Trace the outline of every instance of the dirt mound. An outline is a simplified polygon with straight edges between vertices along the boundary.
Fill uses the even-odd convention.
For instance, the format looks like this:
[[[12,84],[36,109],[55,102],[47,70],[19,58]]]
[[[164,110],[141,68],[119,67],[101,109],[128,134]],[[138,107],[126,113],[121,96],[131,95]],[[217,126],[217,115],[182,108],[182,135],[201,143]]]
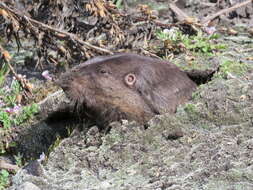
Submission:
[[[175,116],[167,115],[157,116],[150,121],[147,130],[133,122],[117,123],[112,123],[110,133],[106,135],[100,133],[97,127],[92,127],[86,134],[83,132],[63,140],[59,146],[51,153],[48,162],[40,176],[27,175],[26,170],[21,170],[13,179],[14,185],[10,190],[27,181],[32,182],[42,189],[190,189],[238,189],[249,190],[253,188],[252,156],[253,140],[253,93],[252,89],[253,73],[247,73],[247,77],[238,77],[223,79],[218,77],[199,88],[192,102],[183,107],[179,108]],[[179,130],[185,134],[180,138],[174,138],[173,134]]]

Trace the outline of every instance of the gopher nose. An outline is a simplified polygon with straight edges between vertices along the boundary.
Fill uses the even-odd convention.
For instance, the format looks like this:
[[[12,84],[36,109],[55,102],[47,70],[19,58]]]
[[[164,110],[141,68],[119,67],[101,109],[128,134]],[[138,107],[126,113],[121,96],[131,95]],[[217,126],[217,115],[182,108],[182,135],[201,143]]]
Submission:
[[[68,90],[70,86],[69,81],[62,79],[64,78],[60,78],[56,80],[55,83],[56,85],[60,87],[65,91],[67,91]]]
[[[64,90],[62,91],[68,91],[69,90],[69,86],[65,85],[61,85],[60,87]]]

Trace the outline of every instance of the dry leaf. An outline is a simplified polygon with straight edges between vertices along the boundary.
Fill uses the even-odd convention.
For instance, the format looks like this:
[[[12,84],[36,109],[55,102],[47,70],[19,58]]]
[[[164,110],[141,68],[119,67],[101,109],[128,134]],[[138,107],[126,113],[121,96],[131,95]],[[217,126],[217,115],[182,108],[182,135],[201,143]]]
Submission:
[[[0,9],[0,15],[4,17],[6,19],[8,17],[8,13],[3,9]]]
[[[196,20],[198,20],[196,18],[192,17],[186,17],[185,20],[186,23],[189,24],[193,24],[197,22]]]
[[[16,95],[16,103],[19,104],[20,104],[22,100],[22,96],[23,95],[20,94]]]
[[[33,85],[31,83],[27,83],[26,85],[27,89],[31,92],[33,88]]]
[[[251,29],[250,27],[248,31],[253,37],[253,27]]]
[[[253,57],[247,57],[246,60],[253,61]]]
[[[237,31],[231,28],[229,28],[227,32],[229,35],[237,35],[239,33]]]
[[[11,60],[11,56],[10,56],[9,52],[4,50],[2,53],[2,56],[5,61],[8,62]]]

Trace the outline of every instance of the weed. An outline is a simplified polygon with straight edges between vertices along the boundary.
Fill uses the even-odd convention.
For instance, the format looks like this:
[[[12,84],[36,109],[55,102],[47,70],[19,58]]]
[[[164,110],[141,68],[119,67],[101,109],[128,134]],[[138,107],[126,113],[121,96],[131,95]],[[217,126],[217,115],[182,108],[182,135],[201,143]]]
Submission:
[[[8,180],[9,174],[10,173],[6,170],[2,169],[0,171],[0,190],[6,189],[5,188],[9,183],[9,178]]]
[[[112,2],[116,5],[117,9],[121,9],[122,7],[122,0],[115,0]]]
[[[187,103],[184,107],[184,110],[192,121],[196,121],[199,115],[198,111],[197,110],[196,105],[191,103]]]
[[[0,155],[6,153],[6,151],[4,147],[3,148],[3,144],[0,148]]]
[[[16,101],[16,97],[12,95],[8,95],[4,97],[4,101],[8,107],[10,107],[14,106]]]
[[[218,34],[213,34],[209,36],[204,36],[202,32],[197,32],[199,33],[195,36],[189,37],[190,38],[185,38],[183,42],[187,49],[191,51],[203,53],[206,53],[212,55],[213,52],[217,50],[224,49],[225,49],[226,46],[223,44],[216,44],[213,40],[218,38],[219,37]]]
[[[4,131],[10,132],[11,126],[18,125],[20,125],[33,117],[33,116],[38,110],[38,106],[35,104],[33,104],[25,106],[17,105],[18,101],[17,102],[17,98],[21,93],[21,87],[18,81],[17,80],[13,80],[9,88],[8,86],[5,87],[0,89],[0,134]],[[8,142],[8,147],[14,147],[17,145],[13,142]],[[0,147],[0,154],[5,153],[5,147]],[[1,70],[0,73],[1,75]]]
[[[2,86],[4,82],[5,78],[5,76],[8,74],[9,70],[8,65],[7,64],[3,62],[2,64],[0,61],[0,65],[2,65],[0,69],[0,86]]]
[[[0,128],[7,129],[9,129],[12,124],[17,125],[19,125],[31,118],[38,110],[38,108],[36,104],[32,104],[27,106],[22,107],[18,105],[16,105],[17,99],[17,94],[18,96],[21,92],[21,87],[18,81],[17,80],[13,80],[10,86],[10,88],[6,87],[5,89],[1,89],[0,92],[0,100],[2,104],[0,106]]]
[[[20,95],[21,89],[19,82],[17,80],[13,80],[10,87],[9,92],[8,89],[6,93],[5,91],[5,97],[4,95],[3,100],[6,105],[6,106],[11,107],[13,107],[14,106],[16,102],[16,98],[19,93]]]
[[[192,100],[196,100],[200,98],[200,96],[199,92],[193,92],[192,95]]]
[[[11,90],[14,95],[16,95],[20,93],[21,89],[19,82],[17,80],[13,80],[11,84]]]
[[[49,146],[47,154],[48,155],[60,144],[61,140],[61,136],[58,134],[56,134],[56,138],[54,142]]]
[[[0,109],[0,128],[7,129],[9,129],[11,124],[11,120],[8,114],[9,113],[4,112],[6,111],[1,111]]]
[[[188,113],[195,113],[196,111],[195,105],[190,103],[189,103],[185,105],[184,110]]]
[[[164,47],[170,50],[177,50],[181,48],[182,51],[182,47],[190,51],[195,52],[204,53],[210,55],[212,55],[215,51],[219,50],[224,49],[226,48],[225,44],[218,44],[214,41],[220,36],[218,34],[214,34],[207,36],[201,31],[198,31],[197,35],[192,36],[183,34],[182,33],[179,29],[173,28],[173,29],[165,31],[158,31],[157,30],[156,35],[158,39],[163,41],[164,43]]]
[[[37,113],[38,109],[38,108],[37,104],[33,104],[35,103],[32,104],[27,106],[22,107],[20,112],[19,112],[15,114],[9,114],[5,111],[0,109],[0,128],[7,129],[9,129],[12,124],[17,125],[19,125],[28,120],[32,118],[35,113]]]
[[[14,155],[16,165],[20,167],[22,166],[22,156],[19,152],[18,155]]]
[[[234,62],[230,60],[224,60],[221,64],[219,68],[219,72],[216,75],[216,76],[224,78],[228,78],[227,77],[229,73],[234,74],[239,76],[241,75],[248,70],[248,68],[246,64],[238,63],[239,62]]]
[[[17,116],[13,121],[15,125],[19,125],[23,123],[23,122],[28,120],[31,119],[34,114],[38,112],[38,108],[37,104],[33,103],[33,104],[26,106],[23,107],[21,113],[17,115]]]

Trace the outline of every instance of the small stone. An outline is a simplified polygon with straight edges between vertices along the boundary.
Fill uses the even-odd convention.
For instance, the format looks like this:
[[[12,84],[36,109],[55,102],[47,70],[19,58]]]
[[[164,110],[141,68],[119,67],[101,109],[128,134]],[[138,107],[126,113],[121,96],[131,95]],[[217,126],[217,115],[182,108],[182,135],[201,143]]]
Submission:
[[[43,172],[42,166],[41,165],[39,161],[38,160],[35,160],[31,161],[25,166],[22,168],[26,170],[28,174],[35,176],[41,176]]]
[[[24,183],[17,188],[17,190],[41,190],[41,189],[32,183],[28,182],[26,182]]]

